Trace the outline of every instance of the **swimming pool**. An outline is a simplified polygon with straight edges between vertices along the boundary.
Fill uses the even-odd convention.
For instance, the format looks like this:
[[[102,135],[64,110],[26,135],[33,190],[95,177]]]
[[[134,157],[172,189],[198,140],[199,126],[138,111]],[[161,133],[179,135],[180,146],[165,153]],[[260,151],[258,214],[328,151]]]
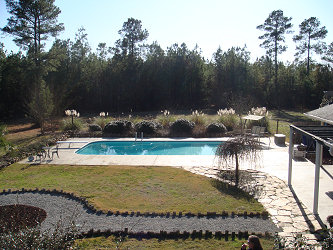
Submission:
[[[134,141],[96,141],[88,144],[82,148],[75,152],[78,154],[85,155],[215,155],[216,150],[221,141]]]

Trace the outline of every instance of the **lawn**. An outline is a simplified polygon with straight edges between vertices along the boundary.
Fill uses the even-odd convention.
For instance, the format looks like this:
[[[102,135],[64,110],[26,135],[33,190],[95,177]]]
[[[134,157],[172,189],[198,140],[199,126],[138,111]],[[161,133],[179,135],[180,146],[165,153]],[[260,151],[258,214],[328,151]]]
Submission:
[[[269,128],[271,134],[274,135],[277,131],[277,121],[279,121],[278,126],[278,133],[286,135],[286,141],[289,141],[289,135],[290,127],[289,129],[290,124],[300,123],[306,123],[313,122],[311,119],[307,118],[304,114],[300,112],[283,110],[277,111],[279,110],[272,110],[274,111],[270,111]]]
[[[184,170],[170,167],[122,166],[81,166],[59,165],[32,165],[14,164],[0,171],[0,190],[11,188],[12,190],[24,188],[31,189],[35,188],[56,189],[74,193],[78,196],[84,196],[98,209],[116,211],[165,212],[190,212],[194,213],[219,212],[225,211],[230,212],[264,212],[262,205],[246,193],[225,184],[218,183],[210,178],[194,174]]]

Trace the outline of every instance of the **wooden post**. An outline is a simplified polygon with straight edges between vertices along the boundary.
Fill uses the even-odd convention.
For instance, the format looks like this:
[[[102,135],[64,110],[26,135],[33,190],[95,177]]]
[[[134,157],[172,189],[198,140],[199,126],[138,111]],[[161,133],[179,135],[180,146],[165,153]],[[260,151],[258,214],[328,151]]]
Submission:
[[[277,120],[276,133],[277,135],[278,133],[279,120]]]

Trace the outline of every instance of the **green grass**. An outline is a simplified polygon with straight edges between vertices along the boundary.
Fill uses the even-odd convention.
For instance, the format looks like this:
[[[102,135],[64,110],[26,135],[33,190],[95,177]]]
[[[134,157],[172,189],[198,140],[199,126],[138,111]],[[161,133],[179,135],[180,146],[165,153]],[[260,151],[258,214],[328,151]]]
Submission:
[[[119,247],[119,249],[184,249],[220,249],[227,250],[240,249],[242,244],[247,240],[241,240],[237,239],[233,240],[229,239],[227,242],[224,238],[220,239],[211,238],[207,239],[193,239],[190,238],[186,239],[181,239],[175,240],[169,239],[165,240],[151,239],[147,240],[147,239],[138,240],[134,239],[128,239],[123,242]],[[113,236],[107,238],[103,237],[98,237],[89,239],[77,240],[75,246],[79,249],[116,249],[117,246],[116,241],[117,239]],[[262,238],[260,239],[263,249],[273,249],[274,243],[274,238]]]
[[[41,188],[62,190],[75,193],[76,195],[86,197],[96,208],[104,210],[121,211],[162,212],[186,212],[199,213],[228,211],[241,212],[245,211],[252,212],[261,212],[265,210],[262,205],[246,193],[225,184],[215,183],[212,179],[202,176],[193,174],[187,171],[180,169],[168,167],[98,166],[43,165],[32,165],[14,164],[0,171],[0,190],[4,189]]]
[[[290,127],[289,129],[290,124],[293,124],[301,122],[311,122],[312,120],[306,117],[303,113],[299,112],[282,110],[278,111],[279,110],[272,110],[274,111],[269,111],[270,113],[271,118],[269,119],[269,123],[270,133],[274,135],[277,131],[277,120],[279,120],[278,127],[278,133],[286,135],[286,141],[289,141],[289,137]]]

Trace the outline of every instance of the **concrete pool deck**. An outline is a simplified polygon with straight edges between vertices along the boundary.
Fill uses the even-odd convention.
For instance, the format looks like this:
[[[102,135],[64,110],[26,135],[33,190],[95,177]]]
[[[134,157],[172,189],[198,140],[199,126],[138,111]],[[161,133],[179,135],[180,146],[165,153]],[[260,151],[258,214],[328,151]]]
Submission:
[[[286,184],[288,176],[288,146],[280,147],[275,145],[271,138],[270,148],[268,138],[262,138],[261,141],[264,147],[261,158],[258,165],[261,166],[257,170],[272,178],[267,178],[263,185],[270,189],[266,190],[266,196],[260,200],[268,211],[276,220],[281,227],[288,228],[284,232],[289,233],[292,231],[290,223],[294,224],[294,230],[301,231],[306,231],[306,225],[302,228],[297,228],[299,218],[291,222],[289,217],[300,217],[295,215],[296,211],[295,207],[296,205],[300,208],[299,214],[303,216],[308,226],[310,221],[313,226],[312,232],[321,228],[312,213],[314,190],[314,164],[306,160],[302,161],[297,161],[293,160],[293,174],[292,183],[294,194]],[[138,156],[88,155],[81,155],[74,153],[87,143],[75,144],[73,143],[69,149],[67,144],[62,144],[59,150],[59,159],[56,155],[53,160],[47,158],[40,163],[45,164],[93,165],[129,165],[152,166],[169,166],[181,168],[192,172],[210,177],[214,177],[218,169],[217,164],[218,162],[215,156],[150,156],[142,155]],[[326,217],[333,214],[333,165],[324,165],[320,172],[319,205],[319,214],[323,223],[327,224]],[[134,141],[133,138],[71,138],[70,141],[84,141],[89,142],[105,140],[127,140]],[[229,138],[213,138],[199,139],[188,138],[176,140],[199,140],[203,141],[212,140],[226,140]],[[283,200],[293,200],[293,208],[284,209],[287,205]],[[241,165],[243,169],[253,169],[250,163],[244,162]],[[150,140],[173,140],[164,138],[154,138],[150,139],[144,139],[145,141]],[[281,218],[281,205],[283,208],[285,217]],[[23,163],[31,163],[27,159],[20,162]]]

